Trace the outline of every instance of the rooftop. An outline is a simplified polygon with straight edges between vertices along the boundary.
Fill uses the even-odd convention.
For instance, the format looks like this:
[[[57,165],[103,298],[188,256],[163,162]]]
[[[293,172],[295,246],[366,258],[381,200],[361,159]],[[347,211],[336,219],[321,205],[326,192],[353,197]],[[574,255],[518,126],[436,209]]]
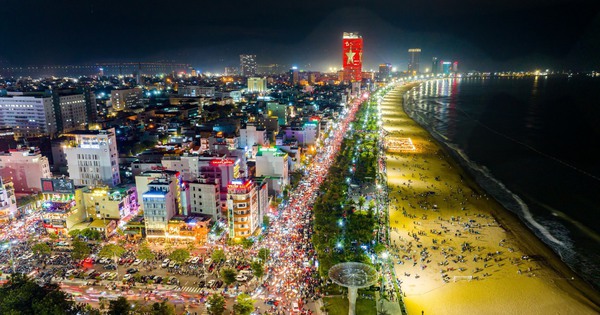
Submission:
[[[160,190],[157,190],[151,189],[144,193],[143,192],[143,197],[146,198],[164,198],[164,197],[168,192]]]

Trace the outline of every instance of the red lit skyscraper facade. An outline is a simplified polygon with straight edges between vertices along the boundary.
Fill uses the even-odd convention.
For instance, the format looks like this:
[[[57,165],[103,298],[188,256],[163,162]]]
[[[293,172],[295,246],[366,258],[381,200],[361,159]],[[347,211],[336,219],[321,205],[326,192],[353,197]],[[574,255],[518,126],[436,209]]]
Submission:
[[[343,53],[342,59],[343,63],[344,75],[344,81],[359,82],[363,79],[361,74],[362,70],[363,38],[357,33],[348,33],[344,32],[343,35],[342,49]]]

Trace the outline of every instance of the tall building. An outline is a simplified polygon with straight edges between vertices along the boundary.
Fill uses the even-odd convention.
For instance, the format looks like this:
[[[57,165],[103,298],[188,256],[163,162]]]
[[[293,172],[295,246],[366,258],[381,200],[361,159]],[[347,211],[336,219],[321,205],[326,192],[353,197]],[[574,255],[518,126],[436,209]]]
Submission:
[[[458,71],[458,61],[454,61],[452,64],[452,72],[457,73]]]
[[[286,104],[280,103],[276,101],[274,102],[267,102],[267,117],[277,117],[278,119],[278,124],[281,125],[286,125],[287,123],[288,104]]]
[[[41,214],[43,222],[43,226],[48,232],[61,234],[65,235],[73,226],[85,220],[87,216],[87,213],[82,206],[83,202],[82,192],[84,187],[75,187],[72,180],[63,178],[42,178],[42,205]]]
[[[437,58],[439,57],[433,57],[432,60],[432,66],[431,71],[433,74],[437,74],[441,72],[440,65],[440,60]]]
[[[360,82],[362,79],[362,67],[363,41],[362,37],[357,33],[353,33],[343,32],[342,49],[343,75],[343,81],[356,82]]]
[[[17,211],[17,207],[14,187],[10,181],[0,176],[0,223],[5,223],[10,221],[15,218]]]
[[[420,71],[419,67],[421,50],[420,48],[412,48],[408,50],[409,55],[408,70],[409,74],[416,74],[420,73]]]
[[[177,172],[178,171],[165,170],[161,167],[162,168],[156,168],[152,170],[142,172],[141,174],[135,176],[135,180],[137,199],[141,200],[144,192],[148,191],[149,188],[148,185],[155,180],[161,178],[165,178],[169,179],[173,181],[182,181],[183,179],[181,173]]]
[[[57,131],[56,118],[52,100],[53,99],[49,97],[14,95],[0,97],[0,128],[12,128],[16,138],[20,138],[44,136],[54,136]]]
[[[67,132],[79,129],[85,129],[88,122],[88,110],[85,94],[56,91],[57,92],[52,92],[52,98],[55,114],[57,126],[57,130],[60,132]]]
[[[34,193],[41,192],[42,188],[40,178],[49,178],[52,176],[49,165],[48,158],[42,155],[38,149],[32,148],[23,148],[21,149],[12,149],[5,153],[0,153],[0,176],[8,181],[12,181],[15,191],[19,193]]]
[[[443,61],[442,64],[442,73],[445,74],[449,74],[451,72],[452,66],[452,62],[448,61]]]
[[[300,80],[299,71],[297,67],[292,67],[289,72],[289,83],[292,85],[296,85],[298,84]]]
[[[88,218],[120,220],[135,212],[138,208],[137,194],[135,186],[124,186],[122,187],[111,188],[103,187],[86,187],[82,189],[83,204],[77,206],[80,208],[86,210]]]
[[[319,134],[319,122],[313,120],[303,123],[305,124],[294,123],[290,126],[284,126],[279,133],[285,135],[285,140],[290,140],[297,141],[298,145],[302,146],[306,146],[315,145]]]
[[[267,91],[267,85],[266,78],[262,77],[250,77],[249,79],[248,77],[247,90],[249,92],[254,92],[263,93]]]
[[[177,205],[178,197],[175,187],[177,183],[167,176],[162,178],[158,178],[149,183],[148,184],[148,190],[142,193],[142,201],[146,233],[149,236],[155,236],[162,237],[166,235],[169,222],[177,213]]]
[[[256,55],[240,55],[240,63],[241,75],[246,77],[255,76],[257,71],[257,68]]]
[[[7,151],[12,148],[16,148],[17,146],[17,142],[15,139],[15,134],[13,130],[13,128],[0,128],[0,151]]]
[[[178,89],[178,95],[186,97],[214,97],[215,95],[215,87],[203,86],[180,86]]]
[[[142,90],[138,88],[134,88],[132,89],[119,89],[111,91],[111,100],[112,106],[114,110],[120,111],[134,107],[140,107],[143,105],[142,101]]]
[[[235,67],[225,67],[225,75],[229,76],[238,75],[239,75],[239,68]]]
[[[221,219],[221,210],[220,187],[219,181],[214,179],[206,179],[200,178],[194,181],[186,182],[188,188],[186,191],[186,195],[189,201],[188,204],[190,207],[190,213],[210,216],[213,221],[217,221]]]
[[[109,129],[84,131],[80,130],[65,134],[70,140],[63,143],[63,150],[66,156],[69,177],[74,181],[75,185],[87,186],[88,185],[107,185],[111,187],[118,185],[121,181],[119,171],[119,163],[115,131],[114,127]]]
[[[227,200],[227,219],[230,238],[245,238],[253,235],[262,222],[262,218],[259,217],[259,207],[257,187],[255,183],[251,180],[235,180],[228,185]]]
[[[220,185],[221,200],[225,202],[227,186],[232,180],[240,177],[240,160],[222,156],[209,156],[186,155],[182,156],[165,156],[162,160],[162,165],[166,170],[175,171],[181,174],[184,181],[194,181],[200,178],[207,179]],[[140,189],[139,185],[138,190]]]
[[[239,129],[240,135],[239,147],[247,151],[251,150],[255,146],[268,146],[269,142],[266,128],[263,126],[258,126],[255,124],[250,123],[243,127]]]
[[[81,92],[84,94],[84,97],[86,104],[87,123],[95,123],[97,120],[97,106],[95,94],[91,89],[89,86],[85,86]]]
[[[256,177],[265,177],[269,179],[269,187],[273,192],[280,193],[284,190],[282,189],[289,184],[289,166],[288,161],[289,157],[288,154],[276,148],[260,148],[255,158],[256,162]]]
[[[389,63],[385,63],[379,65],[378,79],[381,81],[388,81],[391,76],[392,69],[392,65]]]

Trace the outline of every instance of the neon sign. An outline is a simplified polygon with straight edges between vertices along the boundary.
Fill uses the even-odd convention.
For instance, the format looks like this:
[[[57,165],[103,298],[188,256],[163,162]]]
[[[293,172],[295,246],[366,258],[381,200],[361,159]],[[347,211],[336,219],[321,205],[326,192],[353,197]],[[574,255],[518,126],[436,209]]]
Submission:
[[[223,165],[226,166],[230,166],[235,164],[235,160],[229,159],[214,159],[210,161],[210,165],[213,166],[219,166]]]
[[[228,185],[228,190],[237,189],[246,189],[250,187],[252,183],[252,181],[250,180],[246,181],[245,183],[241,181],[237,180],[239,181],[232,181],[231,184]]]

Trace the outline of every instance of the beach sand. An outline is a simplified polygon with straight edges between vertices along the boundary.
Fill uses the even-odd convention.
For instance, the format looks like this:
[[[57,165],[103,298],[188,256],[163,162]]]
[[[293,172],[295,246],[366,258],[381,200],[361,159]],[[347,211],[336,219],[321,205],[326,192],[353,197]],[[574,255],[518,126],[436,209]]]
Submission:
[[[402,282],[401,287],[409,314],[600,314],[600,295],[576,275],[544,244],[511,213],[485,194],[471,178],[424,129],[406,115],[401,106],[402,94],[411,87],[406,85],[389,92],[381,103],[383,127],[387,132],[386,140],[389,144],[386,151],[387,176],[390,202],[391,253],[394,258],[396,275]],[[400,142],[407,143],[407,138],[411,139],[415,149],[407,150],[407,145],[399,146]]]

